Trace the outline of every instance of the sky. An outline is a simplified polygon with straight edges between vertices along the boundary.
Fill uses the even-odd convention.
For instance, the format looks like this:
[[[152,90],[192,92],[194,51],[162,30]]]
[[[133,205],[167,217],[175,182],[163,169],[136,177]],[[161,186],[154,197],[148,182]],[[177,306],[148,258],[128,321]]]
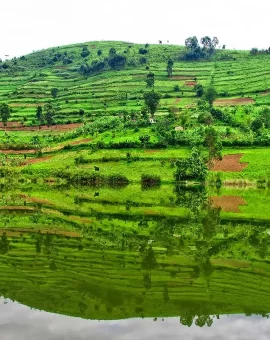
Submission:
[[[122,0],[99,0],[95,1],[87,0],[66,1],[62,0],[2,0],[0,8],[1,17],[0,24],[0,58],[4,59],[5,54],[11,57],[22,55],[45,48],[69,44],[98,40],[117,40],[142,43],[156,43],[160,40],[182,45],[187,37],[195,35],[199,38],[206,35],[211,37],[217,36],[221,45],[226,44],[226,48],[249,49],[253,47],[266,48],[270,46],[269,22],[270,0],[168,0],[164,1],[156,0],[138,0],[134,1]]]
[[[56,340],[93,340],[133,340],[137,339],[144,340],[169,340],[173,339],[198,340],[252,340],[256,339],[263,340],[269,340],[270,326],[270,320],[259,316],[246,317],[242,315],[220,316],[219,320],[215,319],[211,327],[205,326],[201,328],[193,324],[190,328],[180,324],[179,318],[165,318],[164,321],[160,318],[155,322],[150,318],[141,319],[137,318],[132,319],[104,321],[82,319],[38,311],[9,300],[7,304],[3,304],[3,299],[0,299],[0,328],[1,340]]]

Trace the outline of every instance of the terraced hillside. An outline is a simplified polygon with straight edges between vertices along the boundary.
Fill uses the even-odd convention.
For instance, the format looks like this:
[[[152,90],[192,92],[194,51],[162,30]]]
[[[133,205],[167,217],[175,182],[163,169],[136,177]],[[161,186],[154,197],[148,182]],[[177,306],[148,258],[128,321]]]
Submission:
[[[152,177],[159,182],[174,182],[179,159],[191,157],[194,147],[201,151],[204,161],[210,170],[222,173],[223,180],[258,181],[264,185],[270,182],[268,171],[268,147],[270,143],[270,90],[269,52],[253,55],[247,51],[231,51],[217,48],[214,54],[196,61],[186,61],[187,48],[174,45],[143,45],[120,42],[105,42],[101,41],[51,48],[0,63],[0,112],[8,112],[6,117],[1,113],[0,133],[1,177],[38,177],[76,182],[80,179],[85,181],[113,183],[121,178],[126,183]],[[225,157],[220,163],[222,144]]]
[[[269,104],[270,98],[270,82],[269,57],[264,55],[250,56],[248,52],[236,51],[217,50],[215,58],[209,61],[195,62],[186,62],[180,60],[183,53],[183,47],[168,45],[151,45],[146,48],[142,45],[117,42],[92,42],[88,43],[65,46],[37,52],[3,63],[0,67],[0,102],[6,102],[13,108],[12,121],[23,121],[25,125],[31,125],[35,119],[35,110],[38,105],[44,105],[47,101],[52,99],[51,89],[56,87],[59,91],[56,97],[53,101],[57,108],[56,122],[66,123],[93,120],[95,116],[114,115],[120,115],[140,112],[143,101],[143,93],[145,89],[145,79],[150,70],[156,77],[155,90],[162,94],[162,98],[158,113],[168,113],[168,109],[173,106],[184,108],[197,102],[195,95],[194,86],[197,82],[206,87],[212,79],[219,96],[224,98],[221,105],[234,103],[231,98],[243,98],[241,104]],[[100,62],[109,56],[109,48],[115,48],[116,52],[126,58],[125,68],[108,68],[86,77],[79,72],[82,65],[91,65],[92,61]],[[169,57],[174,60],[173,73],[172,77],[167,76],[166,64]],[[84,47],[90,54],[86,57],[81,57]],[[174,86],[179,86],[180,91],[174,91]],[[139,54],[140,49],[148,52],[144,54]],[[84,110],[86,114],[82,117],[80,110]]]

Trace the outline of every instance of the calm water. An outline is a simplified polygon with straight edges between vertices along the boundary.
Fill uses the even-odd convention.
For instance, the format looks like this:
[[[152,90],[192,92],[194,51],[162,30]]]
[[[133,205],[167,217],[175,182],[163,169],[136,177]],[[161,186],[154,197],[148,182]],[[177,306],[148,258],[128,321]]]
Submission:
[[[134,185],[123,188],[63,188],[40,186],[25,186],[20,189],[3,188],[0,203],[0,318],[0,336],[4,339],[184,339],[268,339],[270,324],[268,317],[270,306],[269,204],[270,196],[267,190],[243,189],[226,189],[216,190],[199,188],[191,189],[167,186],[147,191]]]

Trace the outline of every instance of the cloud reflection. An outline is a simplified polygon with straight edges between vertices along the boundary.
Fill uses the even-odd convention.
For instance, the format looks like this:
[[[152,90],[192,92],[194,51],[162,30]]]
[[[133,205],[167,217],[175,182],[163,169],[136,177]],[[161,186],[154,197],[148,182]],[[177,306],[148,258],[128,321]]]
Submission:
[[[5,305],[1,299],[0,310],[0,336],[1,340],[37,340],[35,339],[44,340],[87,340],[91,339],[100,340],[133,340],[137,339],[144,340],[165,340],[174,339],[197,340],[252,340],[256,339],[263,340],[269,339],[270,327],[270,320],[257,316],[247,317],[239,315],[229,316],[221,316],[219,320],[215,319],[213,324],[210,328],[193,326],[189,328],[184,326],[179,323],[179,318],[166,318],[163,322],[161,318],[154,322],[152,319],[133,319],[110,321],[87,320],[34,310],[28,307],[9,301]]]

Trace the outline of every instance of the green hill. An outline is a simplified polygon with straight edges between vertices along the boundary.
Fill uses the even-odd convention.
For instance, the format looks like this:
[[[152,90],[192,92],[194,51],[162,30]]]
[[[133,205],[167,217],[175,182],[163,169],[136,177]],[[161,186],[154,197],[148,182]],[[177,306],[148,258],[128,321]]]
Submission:
[[[13,108],[12,120],[27,119],[26,125],[32,124],[35,119],[35,110],[38,105],[42,105],[52,98],[51,89],[56,87],[59,91],[56,98],[52,100],[57,107],[57,122],[83,122],[82,117],[79,112],[82,108],[85,112],[85,120],[92,120],[95,116],[114,115],[140,112],[143,101],[143,94],[145,90],[145,79],[150,70],[156,76],[155,90],[163,95],[160,104],[158,113],[168,113],[169,108],[174,106],[184,108],[196,103],[198,99],[195,97],[194,84],[199,83],[206,87],[212,79],[220,98],[248,97],[254,100],[257,104],[269,104],[270,94],[264,93],[270,88],[269,55],[252,56],[246,51],[237,51],[217,50],[215,55],[209,59],[196,62],[183,61],[184,47],[172,45],[151,45],[147,46],[121,42],[91,42],[82,44],[63,46],[40,51],[9,61],[0,64],[0,102],[6,102]],[[105,66],[84,77],[80,70],[84,64],[91,67],[94,62],[98,63],[105,62]],[[124,64],[119,63],[112,66],[108,66],[110,48],[114,48],[117,54],[125,59]],[[166,69],[169,57],[174,61],[172,77],[168,77]],[[87,49],[86,56],[82,57],[83,47]],[[180,88],[179,92],[173,90],[177,84]]]
[[[97,180],[115,181],[116,176],[124,176],[126,181],[138,181],[145,173],[168,182],[173,181],[177,159],[190,156],[192,146],[201,146],[205,153],[209,151],[206,136],[216,135],[216,146],[221,142],[226,148],[224,155],[235,154],[236,163],[232,165],[218,165],[217,170],[224,172],[223,179],[249,180],[260,180],[263,184],[270,181],[267,174],[270,139],[270,90],[269,51],[256,52],[216,49],[211,52],[201,47],[199,56],[188,47],[172,45],[143,45],[124,42],[107,42],[101,41],[51,48],[0,63],[0,103],[2,111],[11,108],[7,118],[1,113],[0,136],[0,151],[3,155],[1,172],[4,178],[8,172],[5,166],[10,166],[26,176],[35,174],[42,177],[61,177],[66,180],[76,181],[80,178],[92,181],[98,177],[93,175],[94,165],[102,170]],[[251,154],[250,147],[264,147]],[[218,158],[218,151],[212,148],[215,155],[210,156]]]

